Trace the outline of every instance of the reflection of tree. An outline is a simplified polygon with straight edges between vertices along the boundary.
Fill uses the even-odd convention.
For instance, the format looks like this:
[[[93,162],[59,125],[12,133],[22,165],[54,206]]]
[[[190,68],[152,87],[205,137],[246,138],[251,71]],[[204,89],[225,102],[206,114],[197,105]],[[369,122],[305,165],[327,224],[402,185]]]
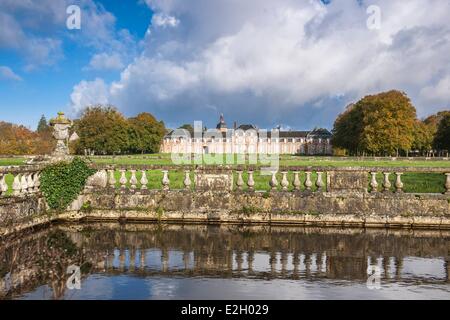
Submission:
[[[82,273],[89,271],[91,264],[84,261],[83,253],[67,235],[66,233],[60,230],[54,230],[47,237],[44,249],[39,257],[38,264],[40,269],[39,280],[44,282],[49,281],[55,299],[63,298],[66,286],[66,281],[69,275],[65,274],[69,265],[76,265],[82,267]]]

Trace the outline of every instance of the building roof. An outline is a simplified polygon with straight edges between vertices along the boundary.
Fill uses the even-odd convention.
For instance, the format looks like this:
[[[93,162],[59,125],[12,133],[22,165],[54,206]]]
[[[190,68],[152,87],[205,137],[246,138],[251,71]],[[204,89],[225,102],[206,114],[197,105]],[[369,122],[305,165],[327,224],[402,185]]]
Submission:
[[[257,127],[251,124],[244,124],[240,125],[237,129],[240,129],[245,131],[248,130],[258,130]]]
[[[222,115],[221,113],[219,122],[216,127],[218,129],[226,129],[227,127],[226,122],[225,124],[223,113]]]
[[[326,129],[322,128],[316,128],[309,132],[307,136],[309,138],[330,138],[332,137],[332,133]]]

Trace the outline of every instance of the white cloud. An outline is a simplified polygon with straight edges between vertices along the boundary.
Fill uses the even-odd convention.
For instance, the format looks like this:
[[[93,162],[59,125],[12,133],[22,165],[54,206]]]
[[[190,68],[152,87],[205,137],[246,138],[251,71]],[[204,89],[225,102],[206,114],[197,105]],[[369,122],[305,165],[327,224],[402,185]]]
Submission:
[[[420,115],[428,114],[442,107],[434,102],[448,102],[447,80],[450,76],[450,6],[447,0],[428,1],[424,0],[398,1],[379,0],[369,3],[380,6],[382,15],[380,31],[369,30],[366,26],[368,4],[358,1],[333,1],[327,6],[318,1],[276,0],[196,0],[187,2],[182,0],[147,0],[146,2],[159,16],[176,17],[180,22],[177,28],[162,28],[152,25],[145,39],[145,51],[122,72],[120,80],[109,85],[108,101],[131,113],[142,110],[152,111],[166,120],[183,122],[194,117],[200,119],[211,115],[208,106],[213,105],[233,120],[248,121],[265,126],[281,122],[294,127],[307,127],[317,125],[331,125],[335,117],[347,103],[364,95],[388,89],[398,89],[406,91],[415,103]]]
[[[97,70],[116,70],[121,69],[125,66],[124,65],[121,58],[119,54],[115,53],[111,54],[103,53],[98,53],[100,54],[95,54],[90,60],[88,69]]]
[[[152,25],[159,27],[176,27],[179,23],[179,19],[178,21],[175,17],[171,16],[161,13],[157,13],[152,16]]]
[[[108,88],[104,81],[97,77],[94,81],[82,81],[78,84],[74,86],[73,90],[70,97],[71,101],[72,112],[78,113],[88,106],[96,104],[108,104]]]
[[[5,66],[0,66],[0,80],[6,80],[21,81],[22,79],[21,77],[12,71],[9,67]]]
[[[64,57],[62,46],[63,40],[67,38],[84,46],[93,48],[99,51],[112,48],[115,50],[122,49],[122,39],[118,39],[115,29],[115,17],[100,5],[91,0],[81,0],[75,3],[81,7],[81,30],[73,31],[66,29],[66,21],[67,17],[66,8],[74,2],[70,0],[1,0],[0,5],[0,49],[12,49],[21,55],[25,61],[25,69],[30,70],[43,65],[54,65]]]

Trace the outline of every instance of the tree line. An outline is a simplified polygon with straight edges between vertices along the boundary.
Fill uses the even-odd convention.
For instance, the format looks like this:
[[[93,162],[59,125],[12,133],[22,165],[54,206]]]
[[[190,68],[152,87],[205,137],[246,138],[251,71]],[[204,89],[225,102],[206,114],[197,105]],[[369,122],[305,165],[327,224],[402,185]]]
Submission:
[[[369,95],[346,107],[345,111],[338,116],[334,123],[332,143],[334,148],[340,153],[363,156],[367,155],[388,156],[411,155],[411,153],[418,155],[448,154],[450,147],[450,111],[441,111],[422,120],[418,119],[415,108],[406,94],[396,90],[392,90],[374,95]]]
[[[70,134],[76,133],[79,138],[69,144],[71,152],[77,154],[87,154],[91,155],[150,153],[156,153],[160,151],[160,145],[166,130],[163,122],[158,120],[148,112],[140,113],[136,117],[126,118],[115,107],[97,105],[86,108],[79,118],[75,120]],[[49,154],[54,150],[56,142],[52,135],[52,129],[44,116],[42,116],[35,132],[23,126],[0,121],[0,155],[20,155]]]
[[[350,105],[334,121],[332,144],[339,155],[375,155],[379,156],[404,155],[426,155],[447,154],[450,149],[450,111],[442,111],[421,120],[417,118],[416,110],[405,93],[394,90],[373,95],[369,95]],[[120,154],[159,153],[162,140],[167,131],[163,121],[158,121],[152,114],[144,112],[128,119],[113,106],[94,105],[86,108],[79,118],[74,121],[71,133],[76,132],[79,138],[70,144],[71,152],[78,154]],[[43,115],[35,132],[25,127],[0,121],[0,155],[17,155],[48,154],[53,151],[55,144],[52,134],[52,129]],[[181,128],[192,129],[191,125],[185,125]]]

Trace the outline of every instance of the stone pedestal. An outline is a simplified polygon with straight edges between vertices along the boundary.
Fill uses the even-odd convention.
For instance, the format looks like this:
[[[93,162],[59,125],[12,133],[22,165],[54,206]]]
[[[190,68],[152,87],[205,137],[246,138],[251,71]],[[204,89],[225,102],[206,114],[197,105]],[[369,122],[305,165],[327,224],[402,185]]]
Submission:
[[[195,189],[198,191],[233,191],[233,174],[232,170],[215,170],[207,171],[203,170],[201,171],[196,171],[194,177],[195,185]]]
[[[366,172],[358,171],[328,171],[327,174],[327,191],[332,192],[337,192],[366,193],[368,188],[367,189],[368,181],[368,175]]]

